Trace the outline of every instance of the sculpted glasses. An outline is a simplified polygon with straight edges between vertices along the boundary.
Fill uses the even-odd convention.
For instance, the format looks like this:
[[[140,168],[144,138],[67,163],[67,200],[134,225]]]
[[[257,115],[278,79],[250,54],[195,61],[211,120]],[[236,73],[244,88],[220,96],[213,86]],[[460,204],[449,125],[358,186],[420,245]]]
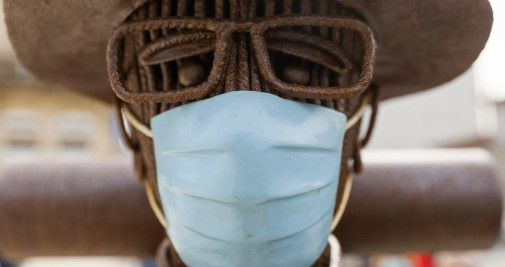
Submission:
[[[154,19],[127,23],[118,27],[110,37],[107,49],[107,63],[110,82],[113,89],[119,98],[129,103],[171,103],[205,98],[221,84],[226,69],[234,32],[249,33],[252,47],[261,76],[270,87],[280,93],[296,97],[326,99],[348,98],[362,93],[371,83],[375,60],[376,44],[371,29],[364,23],[356,19],[326,16],[284,15],[240,21],[210,18],[178,17]],[[146,46],[138,55],[139,65],[144,66],[156,64],[175,59],[213,52],[212,66],[206,80],[197,85],[165,91],[134,92],[125,88],[123,76],[120,71],[121,61],[120,53],[123,39],[130,34],[153,30],[171,31],[167,36]],[[308,27],[335,28],[352,30],[358,32],[362,39],[363,55],[359,77],[355,83],[338,87],[301,85],[284,81],[277,76],[270,63],[269,49],[311,59],[336,72],[346,73],[352,66],[339,49],[329,41],[309,34],[304,34],[302,29]],[[296,49],[297,43],[306,45],[306,50]],[[300,28],[300,30],[286,30],[285,27]]]

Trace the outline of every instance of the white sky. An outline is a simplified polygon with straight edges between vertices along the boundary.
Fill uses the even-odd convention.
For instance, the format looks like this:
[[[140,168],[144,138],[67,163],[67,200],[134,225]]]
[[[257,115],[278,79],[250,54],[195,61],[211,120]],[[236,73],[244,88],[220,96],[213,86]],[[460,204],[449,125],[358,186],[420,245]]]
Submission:
[[[475,64],[475,80],[477,89],[486,97],[491,101],[505,101],[505,20],[505,0],[490,0],[493,8],[494,16],[494,23],[490,38],[485,49],[478,60]]]
[[[12,48],[9,41],[6,28],[4,21],[3,5],[3,1],[1,0],[0,1],[0,59],[4,59],[6,58],[13,59],[13,53]]]

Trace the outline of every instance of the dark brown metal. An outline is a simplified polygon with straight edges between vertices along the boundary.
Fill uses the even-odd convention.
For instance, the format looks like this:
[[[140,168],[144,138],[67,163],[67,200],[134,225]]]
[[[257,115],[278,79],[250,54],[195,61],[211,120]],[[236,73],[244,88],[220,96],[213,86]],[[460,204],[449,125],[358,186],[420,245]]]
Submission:
[[[365,147],[369,142],[371,138],[376,122],[378,113],[378,109],[380,98],[380,90],[377,86],[373,85],[372,85],[370,89],[371,93],[370,97],[371,109],[372,109],[369,124],[364,137],[360,142],[360,147]]]
[[[372,84],[370,89],[368,95],[362,97],[367,97],[370,104],[371,109],[371,113],[367,129],[364,136],[362,140],[356,139],[356,143],[354,147],[353,162],[353,169],[355,173],[361,173],[363,170],[363,165],[361,157],[361,153],[362,149],[367,145],[371,138],[373,131],[375,127],[377,117],[380,98],[379,93],[380,89],[375,85]]]
[[[207,53],[215,50],[215,34],[211,32],[198,32],[194,33],[175,33],[172,35],[156,41],[146,46],[138,57],[140,64],[145,65],[151,65],[158,64]]]
[[[367,89],[372,79],[375,58],[376,44],[370,29],[365,23],[355,19],[326,16],[315,16],[285,15],[251,20],[239,21],[205,18],[207,19],[173,17],[166,19],[153,19],[126,23],[117,28],[111,36],[107,50],[107,58],[109,78],[113,89],[119,98],[131,103],[171,103],[205,98],[216,89],[224,75],[226,60],[228,56],[233,32],[249,32],[257,63],[263,79],[274,89],[284,94],[295,97],[333,99],[353,97]],[[167,91],[131,92],[124,87],[120,73],[120,50],[122,42],[125,36],[137,32],[159,30],[178,30],[179,31],[188,30],[209,31],[214,32],[216,37],[214,57],[211,70],[206,82],[198,85]],[[364,57],[361,66],[361,72],[358,81],[352,85],[337,87],[308,86],[296,84],[289,84],[280,80],[272,69],[265,39],[265,32],[269,29],[297,26],[326,27],[348,29],[359,32],[363,40]],[[144,65],[148,64],[148,58],[152,53],[161,54],[169,54],[168,59],[176,59],[176,53],[183,55],[197,55],[201,52],[211,51],[213,47],[208,45],[196,50],[187,50],[196,48],[202,40],[207,42],[214,35],[204,32],[198,32],[190,34],[175,35],[146,47],[144,51],[139,54],[139,61]],[[287,51],[298,56],[306,55],[316,57],[316,62],[324,62],[326,58],[323,53],[318,57],[317,50],[304,50],[304,47],[292,46],[296,44],[274,42],[274,50]],[[318,44],[324,48],[327,52],[342,56],[337,49],[329,47],[328,42],[317,42],[317,38],[311,41],[312,35],[305,35],[311,46]],[[288,41],[300,40],[300,35],[294,35]],[[276,31],[269,34],[275,39],[287,36],[276,36]],[[350,70],[332,67],[341,73]],[[164,48],[172,48],[173,51],[158,51]],[[334,66],[334,63],[326,63],[325,66]],[[158,58],[154,63],[163,63]],[[348,66],[349,60],[343,60]],[[177,47],[182,42],[184,47]]]
[[[356,176],[348,207],[335,233],[346,253],[397,252],[477,249],[487,248],[498,239],[502,210],[502,198],[495,168],[489,154],[482,151],[462,150],[403,151],[386,151],[364,152],[364,160],[366,167],[363,174]],[[165,233],[154,217],[147,202],[143,186],[134,180],[132,166],[128,159],[101,162],[97,160],[75,163],[22,162],[6,166],[0,179],[0,250],[9,260],[37,256],[106,255],[140,256],[152,256]]]
[[[448,81],[465,71],[477,57],[486,43],[492,24],[492,11],[488,0],[376,0],[333,0],[320,2],[313,0],[312,13],[333,13],[335,3],[342,4],[351,8],[370,24],[380,47],[377,53],[377,71],[374,77],[374,82],[383,88],[382,98],[388,98],[427,89]],[[18,58],[27,69],[41,79],[47,82],[57,83],[110,103],[115,95],[110,89],[104,57],[108,38],[112,30],[126,20],[137,9],[148,2],[153,2],[154,8],[146,10],[148,17],[178,16],[176,0],[117,0],[113,1],[93,0],[78,0],[69,5],[67,0],[47,0],[50,2],[27,0],[3,0],[5,18],[9,34]],[[185,1],[187,12],[193,12],[200,17],[230,18],[233,11],[234,19],[239,19],[238,10],[239,1],[216,0],[195,1],[195,8],[190,4],[194,1]],[[300,12],[301,0],[250,0],[249,17],[263,15],[288,14]],[[148,38],[161,38],[164,33],[158,33]],[[165,77],[171,76],[165,70]],[[196,2],[200,7],[197,13]]]

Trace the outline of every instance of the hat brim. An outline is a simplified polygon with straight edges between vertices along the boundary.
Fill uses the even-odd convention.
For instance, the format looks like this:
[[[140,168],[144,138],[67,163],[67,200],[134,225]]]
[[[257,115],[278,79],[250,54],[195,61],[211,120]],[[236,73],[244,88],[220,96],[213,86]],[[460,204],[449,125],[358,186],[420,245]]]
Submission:
[[[383,99],[428,89],[453,79],[468,69],[478,56],[488,39],[492,24],[492,10],[487,0],[341,0],[339,1],[361,12],[374,31],[378,46],[376,66],[374,82],[380,86]],[[79,1],[57,0],[40,1],[24,0],[4,0],[5,19],[11,41],[19,59],[24,66],[41,80],[62,85],[108,102],[114,98],[107,77],[105,54],[108,37],[114,29],[126,19],[128,15],[148,0],[99,0]]]
[[[342,0],[343,3],[360,11],[373,29],[378,45],[374,80],[381,88],[382,99],[408,94],[435,87],[453,79],[467,70],[477,58],[488,40],[493,21],[493,15],[490,3],[486,0],[383,0],[379,1],[365,0]]]

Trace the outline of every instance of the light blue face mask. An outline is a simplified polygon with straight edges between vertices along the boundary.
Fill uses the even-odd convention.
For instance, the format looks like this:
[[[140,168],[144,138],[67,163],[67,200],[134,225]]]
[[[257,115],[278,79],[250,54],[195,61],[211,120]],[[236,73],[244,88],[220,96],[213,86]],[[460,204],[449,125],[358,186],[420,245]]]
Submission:
[[[205,100],[181,106],[155,116],[151,122],[155,151],[159,190],[167,224],[166,230],[176,250],[184,262],[189,266],[309,266],[315,262],[325,249],[335,206],[343,141],[346,130],[346,116],[329,108],[287,100],[267,93],[241,91],[227,93]]]

